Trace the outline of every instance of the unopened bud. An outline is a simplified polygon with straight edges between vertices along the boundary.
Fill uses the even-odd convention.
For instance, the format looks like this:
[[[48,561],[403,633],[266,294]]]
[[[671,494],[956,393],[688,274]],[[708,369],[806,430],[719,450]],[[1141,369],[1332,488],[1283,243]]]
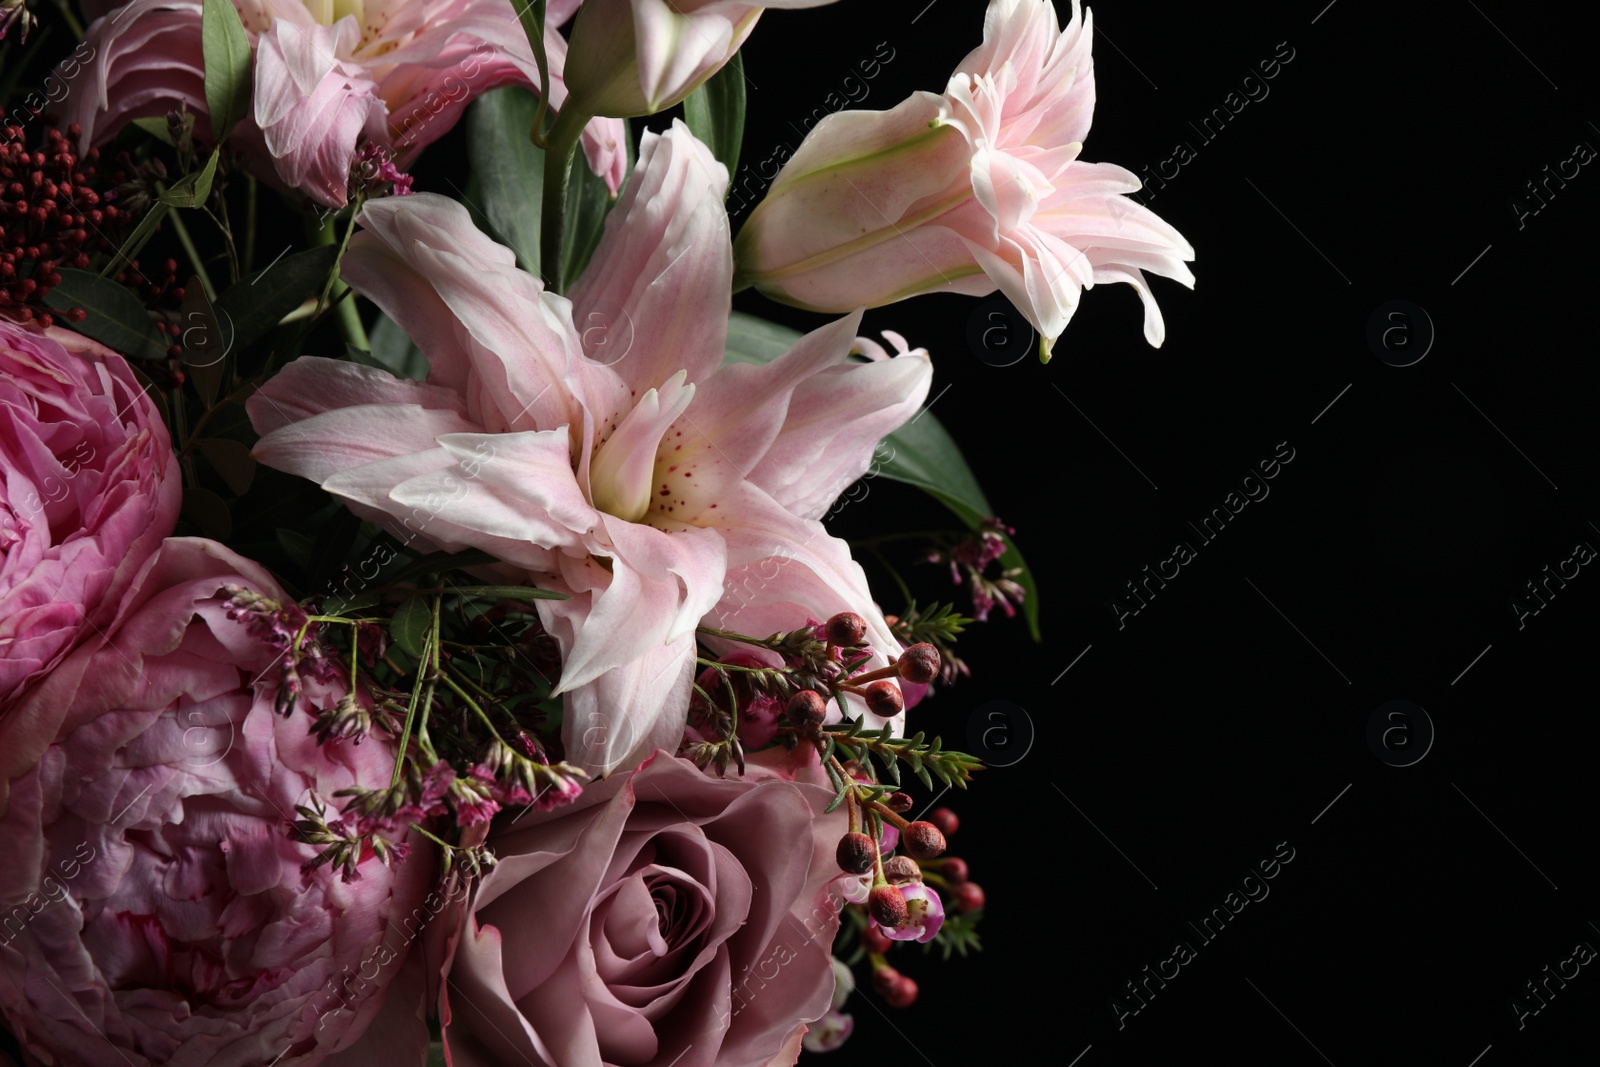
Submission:
[[[942,833],[931,822],[919,821],[910,824],[902,833],[906,851],[917,859],[934,859],[946,849],[946,842]]]
[[[938,675],[941,665],[941,655],[931,643],[920,642],[907,648],[898,660],[896,665],[900,677],[909,682],[925,684],[931,681]]]
[[[937,871],[953,885],[959,884],[967,881],[969,876],[968,866],[964,860],[958,857],[949,857],[941,860]]]
[[[787,714],[790,721],[796,728],[804,732],[812,730],[821,725],[826,715],[826,700],[814,690],[802,690],[792,695],[787,704]]]
[[[887,952],[894,943],[878,926],[868,925],[861,930],[861,941],[863,946],[867,951],[881,955]]]
[[[839,841],[836,850],[836,860],[841,870],[851,874],[864,874],[873,868],[877,854],[877,849],[871,837],[863,833],[855,832],[844,835]]]
[[[977,883],[966,881],[954,887],[953,892],[953,903],[956,911],[964,913],[983,909],[985,902],[985,893]]]
[[[921,869],[914,860],[905,856],[897,856],[884,861],[884,875],[891,885],[897,885],[910,882],[920,883],[922,879]]]
[[[873,976],[873,987],[881,995],[887,996],[893,985],[904,977],[898,970],[888,965],[875,970]]]
[[[948,838],[956,833],[959,827],[959,819],[953,811],[947,807],[938,807],[929,816],[929,821],[939,828],[942,833]]]
[[[899,714],[904,709],[904,698],[898,686],[887,680],[870,683],[865,690],[865,698],[869,710],[880,717],[889,718]]]
[[[884,995],[891,1007],[902,1009],[910,1007],[916,1001],[919,991],[917,983],[907,976],[900,975]]]
[[[907,915],[906,901],[900,890],[889,885],[879,885],[872,889],[868,901],[870,914],[883,927],[897,928],[905,922]]]
[[[913,805],[912,797],[903,792],[895,792],[886,798],[884,803],[892,812],[901,813],[909,810]]]
[[[864,639],[866,632],[866,623],[863,617],[853,612],[840,612],[829,618],[825,625],[825,631],[828,642],[842,646],[852,646],[858,644]]]

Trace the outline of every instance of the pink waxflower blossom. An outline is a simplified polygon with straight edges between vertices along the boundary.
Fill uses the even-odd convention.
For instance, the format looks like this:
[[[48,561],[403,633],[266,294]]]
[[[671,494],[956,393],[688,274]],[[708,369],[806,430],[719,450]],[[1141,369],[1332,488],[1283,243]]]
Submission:
[[[700,622],[762,636],[847,609],[866,618],[875,667],[901,651],[846,546],[818,522],[840,492],[866,471],[875,443],[917,411],[928,390],[932,366],[917,352],[865,363],[849,359],[859,314],[818,329],[768,365],[723,362],[731,299],[724,168],[680,121],[666,135],[645,134],[638,166],[607,221],[605,235],[569,299],[544,291],[538,277],[516,268],[514,253],[477,231],[461,204],[425,193],[369,203],[344,261],[344,280],[400,323],[431,361],[426,384],[349,362],[305,357],[288,366],[248,402],[261,462],[314,480],[408,544],[485,550],[534,583],[571,598],[535,602],[542,624],[560,645],[565,759],[591,774],[604,774],[682,738]]]
[[[897,927],[883,927],[874,919],[870,920],[873,925],[878,927],[890,940],[929,942],[936,936],[944,921],[945,913],[941,898],[934,889],[920,883],[904,883],[897,886],[905,900],[907,915],[905,923]]]
[[[0,738],[5,772],[0,782],[29,768],[51,738],[23,738],[11,732],[10,708],[22,688],[48,671],[77,644],[107,625],[133,578],[176,524],[181,495],[179,471],[166,427],[123,357],[80,335],[56,327],[41,332],[0,319]]]
[[[843,808],[823,814],[832,796],[814,749],[804,745],[790,752],[777,747],[750,757],[747,777],[715,779],[661,750],[634,770],[592,785],[570,806],[526,816],[490,838],[499,863],[483,880],[461,930],[441,1004],[443,1038],[453,1067],[485,1067],[522,1062],[578,1067],[624,1064],[687,1067],[757,1067],[794,1064],[807,1023],[827,1013],[836,987],[830,950],[844,902],[826,891],[836,842],[847,828]]]
[[[238,588],[280,603],[288,598],[264,570],[212,541],[171,537],[147,563],[104,639],[76,650],[12,710],[52,738],[38,764],[13,782],[0,833],[8,861],[0,867],[0,1010],[33,1063],[192,1067],[221,1064],[419,1063],[427,1045],[419,970],[406,970],[435,870],[426,849],[382,855],[359,845],[344,864],[310,865],[318,853],[294,820],[296,808],[320,807],[330,828],[343,826],[336,795],[341,789],[387,787],[396,752],[391,741],[317,743],[304,715],[275,712],[277,646],[229,608]],[[306,679],[308,695],[331,704],[343,688]]]
[[[630,117],[656,113],[677,104],[729,61],[748,36],[765,8],[816,8],[833,0],[587,0],[572,30],[570,72],[567,81],[575,104],[584,114]]]
[[[1127,196],[1142,186],[1133,173],[1112,164],[1084,162],[1079,156],[1093,116],[1092,16],[1080,16],[1078,0],[1063,31],[1051,0],[991,0],[985,17],[984,42],[961,62],[942,96],[921,91],[889,111],[847,111],[828,116],[812,130],[751,215],[738,236],[739,279],[784,302],[825,312],[875,306],[938,290],[980,296],[1000,290],[1039,332],[1045,360],[1079,304],[1081,290],[1105,281],[1131,284],[1143,300],[1145,339],[1157,347],[1164,339],[1164,322],[1145,281],[1145,270],[1193,286],[1191,246],[1173,227]]]
[[[228,137],[257,175],[333,209],[346,204],[352,164],[362,144],[376,144],[404,171],[422,148],[450,130],[470,101],[489,89],[512,83],[539,88],[538,68],[513,4],[503,0],[234,0],[255,53],[251,112]],[[121,5],[97,5],[102,15],[86,31],[86,77],[65,102],[69,120],[82,126],[82,146],[107,143],[130,120],[184,109],[206,116],[201,0],[135,0]],[[591,169],[615,192],[626,173],[626,128],[619,121],[595,120],[586,125],[582,144]],[[548,7],[545,40],[550,72],[549,103],[559,109],[567,98],[562,73],[567,44],[556,28],[576,12],[580,0],[554,0]],[[209,124],[201,121],[200,133],[210,137]]]

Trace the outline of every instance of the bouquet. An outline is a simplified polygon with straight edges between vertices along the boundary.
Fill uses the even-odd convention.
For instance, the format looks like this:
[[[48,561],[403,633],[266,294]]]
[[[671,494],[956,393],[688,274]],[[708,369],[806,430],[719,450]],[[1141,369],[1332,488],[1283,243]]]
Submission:
[[[860,1002],[909,1012],[938,961],[907,963],[907,941],[961,956],[978,947],[985,893],[950,846],[960,821],[944,798],[984,766],[918,723],[979,670],[956,655],[959,636],[978,623],[1038,629],[1038,595],[1012,529],[995,515],[954,440],[928,409],[941,339],[918,337],[913,316],[869,336],[862,313],[936,291],[1009,299],[1047,361],[1087,287],[1124,281],[1140,293],[1148,342],[1164,334],[1147,273],[1191,284],[1189,244],[1141,203],[1130,171],[1080,158],[1095,106],[1090,13],[1022,0],[942,16],[976,45],[944,82],[884,110],[834,108],[757,183],[738,182],[748,79],[738,50],[769,8],[817,8],[830,0],[135,0],[5,1],[0,6],[0,475],[0,841],[0,1000],[11,1057],[28,1064],[784,1065],[846,1045]],[[924,490],[951,514],[945,529],[900,531],[892,507],[869,519],[883,534],[847,542],[827,525],[879,478]],[[743,310],[777,303],[811,314],[804,334]],[[734,232],[731,198],[754,205]]]

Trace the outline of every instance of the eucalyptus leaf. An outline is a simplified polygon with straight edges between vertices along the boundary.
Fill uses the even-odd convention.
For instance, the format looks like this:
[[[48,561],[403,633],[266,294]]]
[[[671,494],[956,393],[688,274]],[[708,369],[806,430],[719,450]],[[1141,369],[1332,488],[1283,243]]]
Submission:
[[[75,331],[93,339],[133,360],[164,359],[169,346],[157,333],[146,309],[129,290],[112,279],[100,277],[91,272],[59,267],[61,283],[50,290],[44,300],[49,306],[60,311],[81,308],[87,314],[82,322],[68,323]]]
[[[982,520],[994,512],[955,441],[930,411],[925,410],[885,438],[881,450],[889,451],[887,458],[878,461],[879,474],[920,488],[952,510],[969,528],[977,529]],[[801,336],[798,332],[737,311],[732,314],[724,362],[767,363],[784,353]],[[999,559],[1003,569],[1022,568],[1017,580],[1026,591],[1022,607],[1032,637],[1039,640],[1037,587],[1031,571],[1010,536],[1006,537],[1007,550]]]
[[[202,50],[205,74],[204,89],[214,144],[221,144],[235,123],[246,115],[250,100],[252,73],[252,55],[248,38],[239,15],[231,0],[204,0],[202,15]]]

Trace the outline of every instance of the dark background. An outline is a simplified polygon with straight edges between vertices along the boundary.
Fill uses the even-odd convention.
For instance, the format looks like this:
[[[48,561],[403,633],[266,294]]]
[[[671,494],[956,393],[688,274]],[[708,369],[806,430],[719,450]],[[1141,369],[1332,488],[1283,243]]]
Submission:
[[[1600,538],[1596,492],[1591,263],[1600,180],[1591,162],[1520,222],[1512,204],[1583,143],[1600,148],[1592,50],[1559,7],[1456,1],[1428,5],[1304,2],[1095,4],[1098,109],[1082,158],[1153,170],[1183,140],[1197,153],[1148,203],[1195,245],[1196,291],[1153,280],[1168,328],[1162,349],[1144,344],[1138,298],[1127,285],[1090,290],[1048,365],[983,333],[997,304],[936,295],[869,312],[868,330],[896,329],[934,355],[933,412],[952,430],[1039,577],[1044,643],[1032,644],[1020,622],[991,621],[962,638],[975,676],[913,713],[914,725],[965,740],[970,721],[1011,725],[1012,753],[954,805],[964,825],[952,843],[987,891],[983,954],[947,964],[902,947],[891,960],[922,984],[919,1004],[901,1013],[870,996],[850,1000],[858,1029],[836,1062],[953,1065],[995,1055],[1087,1067],[1214,1060],[1254,1064],[1557,1064],[1591,1059],[1600,977],[1591,963],[1520,1023],[1510,1004],[1584,942],[1600,948],[1594,859],[1594,622],[1600,579],[1587,566],[1518,627],[1518,588]],[[981,34],[983,5],[972,0],[891,0],[767,14],[746,48],[750,117],[742,158],[757,163],[827,101],[885,41],[893,51],[857,107],[888,108],[917,88],[937,91]],[[832,524],[849,538],[945,521],[914,492],[880,479]],[[1422,760],[1401,768],[1382,762],[1366,738],[1373,711],[1395,698],[1423,707],[1436,735]],[[1190,530],[1282,441],[1295,456],[1211,544]],[[1283,841],[1295,856],[1210,944],[1190,930]],[[1182,540],[1198,555],[1121,626],[1110,602]],[[1209,144],[1192,128],[1269,58],[1294,55]],[[1394,299],[1422,307],[1436,336],[1416,316],[1388,321],[1393,361],[1428,348],[1420,363],[1392,367],[1367,340],[1369,319]],[[1181,941],[1196,955],[1139,1010],[1126,991]],[[736,305],[804,328],[821,321],[745,293]],[[1392,761],[1421,751],[1425,729],[1414,716],[1390,737]],[[952,595],[931,566],[917,589]]]
[[[1023,330],[989,332],[1004,304],[942,295],[869,312],[867,330],[895,329],[928,348],[936,364],[932,411],[955,435],[1040,583],[1043,642],[1001,617],[962,636],[974,675],[913,712],[913,726],[967,745],[974,724],[996,762],[967,795],[944,797],[964,820],[951,848],[970,864],[990,902],[982,925],[986,951],[948,964],[903,946],[891,959],[922,985],[919,1003],[904,1012],[852,997],[858,1025],[836,1062],[952,1065],[999,1054],[1083,1067],[1225,1058],[1250,1065],[1433,1063],[1492,1067],[1592,1060],[1600,981],[1593,964],[1537,1005],[1523,985],[1572,956],[1579,942],[1597,946],[1593,564],[1546,595],[1548,606],[1518,618],[1522,585],[1573,556],[1575,544],[1600,546],[1593,417],[1596,345],[1579,318],[1589,312],[1598,175],[1592,161],[1538,205],[1523,186],[1571,157],[1579,141],[1600,148],[1592,40],[1568,20],[1569,8],[1456,0],[1405,7],[1368,1],[1098,4],[1095,53],[1099,104],[1083,158],[1154,170],[1184,141],[1196,152],[1165,186],[1138,194],[1196,246],[1196,291],[1153,280],[1168,326],[1161,349],[1145,344],[1139,302],[1126,286],[1088,292],[1046,367]],[[811,11],[768,13],[745,49],[750,101],[743,159],[757,165],[781,143],[793,150],[808,120],[859,97],[852,106],[888,108],[917,88],[940,92],[958,60],[980,41],[984,5],[976,0],[855,0]],[[877,478],[831,525],[841,537],[954,524],[917,491]],[[1190,528],[1274,453],[1294,455],[1209,544]],[[1293,856],[1211,943],[1191,927],[1274,853]],[[1186,541],[1197,552],[1135,615],[1125,588]],[[1258,63],[1281,61],[1265,97],[1246,104],[1211,141],[1190,126],[1229,98],[1262,91]],[[442,179],[462,166],[460,128],[423,156],[417,187],[449,192]],[[1183,941],[1196,955],[1143,1006],[1125,989]],[[1373,713],[1392,699],[1424,708],[1383,745],[1368,740]],[[738,308],[810,329],[824,321],[741,293]],[[937,567],[908,568],[919,597],[961,597]]]

